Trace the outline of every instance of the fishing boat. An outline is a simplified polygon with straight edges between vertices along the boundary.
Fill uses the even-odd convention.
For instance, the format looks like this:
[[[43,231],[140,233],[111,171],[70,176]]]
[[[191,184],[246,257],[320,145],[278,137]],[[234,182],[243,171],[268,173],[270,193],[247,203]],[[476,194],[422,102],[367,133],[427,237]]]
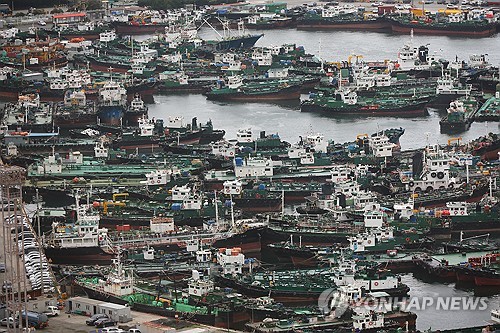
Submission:
[[[457,77],[452,77],[451,74],[443,72],[442,76],[437,79],[436,96],[429,102],[429,106],[437,108],[444,108],[448,106],[450,102],[459,98],[462,97],[470,96],[472,89],[472,84],[462,84]]]
[[[389,115],[398,117],[411,116],[423,116],[428,115],[426,107],[431,98],[423,96],[416,98],[364,98],[358,95],[356,92],[346,88],[342,88],[335,91],[333,95],[322,93],[314,94],[310,94],[309,99],[301,102],[301,112],[322,112],[333,115],[337,114],[360,115]]]
[[[456,277],[458,282],[464,284],[471,284],[479,286],[496,286],[500,285],[500,274],[497,273],[498,269],[499,257],[498,253],[493,252],[477,257],[472,257],[468,258],[467,262],[455,266]]]
[[[250,29],[266,30],[267,29],[278,29],[291,27],[295,25],[296,21],[294,17],[285,16],[274,14],[270,14],[262,13],[258,15],[249,16],[246,21],[246,27]]]
[[[193,269],[192,276],[188,281],[186,291],[178,281],[174,281],[173,286],[166,289],[161,285],[161,281],[155,289],[150,288],[151,283],[135,279],[132,273],[125,270],[120,261],[120,256],[118,256],[106,277],[77,278],[74,282],[81,287],[89,297],[103,301],[124,305],[128,304],[133,310],[153,314],[179,319],[188,319],[195,322],[218,327],[231,328],[237,327],[249,319],[243,306],[243,300],[235,295],[222,294],[214,290],[214,282],[198,271]],[[211,259],[211,252],[198,250],[196,257],[197,261],[202,257],[205,263]]]
[[[129,126],[135,126],[139,125],[139,120],[147,116],[148,112],[148,107],[144,103],[139,94],[136,94],[131,102],[127,106],[125,110],[124,117],[125,124]]]
[[[2,50],[6,51],[0,58],[0,64],[3,66],[7,66],[21,69],[38,70],[47,67],[62,67],[67,65],[68,61],[65,55],[61,52],[64,47],[58,40],[54,40],[41,41],[32,39],[31,43],[24,44],[8,43],[2,45]],[[18,53],[22,56],[17,57]]]
[[[71,211],[67,221],[54,222],[52,226],[52,230],[49,234],[44,236],[44,241],[45,253],[50,262],[57,264],[110,264],[113,257],[113,249],[108,245],[107,238],[107,230],[99,226],[100,217],[98,213],[92,210],[92,206],[79,203],[80,198],[76,195],[76,206],[75,210]]]
[[[466,97],[451,102],[449,107],[447,109],[447,115],[442,118],[439,123],[440,125],[440,131],[443,133],[454,133],[467,131],[475,118],[476,113],[478,109],[478,104],[476,100],[472,97]]]
[[[391,16],[389,19],[393,33],[406,34],[410,33],[412,30],[415,34],[432,35],[454,36],[471,37],[486,37],[496,33],[496,26],[494,23],[487,20],[466,20],[461,13],[446,15],[444,20],[440,17],[432,17],[427,16],[423,19],[416,19],[409,16]]]
[[[299,80],[284,79],[243,82],[243,79],[239,76],[228,76],[227,82],[221,79],[217,82],[217,86],[210,91],[206,93],[207,99],[211,100],[226,101],[260,102],[265,101],[298,100],[300,96],[300,90],[302,82]]]
[[[256,213],[281,211],[282,207],[282,198],[281,193],[275,193],[267,191],[264,184],[257,185],[252,188],[244,188],[242,182],[238,180],[231,181],[227,181],[223,183],[223,192],[226,197],[234,203],[235,208],[240,209],[245,212],[252,212]]]
[[[64,130],[82,128],[91,125],[95,125],[97,120],[96,106],[94,101],[88,101],[85,92],[80,90],[72,91],[74,90],[67,90],[64,94],[64,101],[56,104],[54,110],[53,118],[54,124],[57,127]]]
[[[245,30],[244,21],[238,21],[238,29],[237,33],[233,33],[229,28],[229,21],[222,21],[218,20],[221,22],[223,29],[223,34],[222,36],[217,32],[221,38],[216,41],[209,41],[200,49],[207,49],[213,51],[225,51],[233,49],[248,49],[252,48],[255,44],[264,34],[247,34]]]
[[[160,93],[203,93],[207,92],[212,84],[216,82],[216,77],[210,77],[190,78],[185,72],[181,71],[164,71],[159,74],[159,82],[157,88]]]
[[[99,90],[98,112],[99,122],[106,125],[119,126],[122,124],[122,119],[125,112],[127,92],[123,85],[118,82],[111,80],[105,83]]]
[[[336,289],[341,285],[354,284],[364,289],[366,293],[378,291],[383,291],[395,297],[407,295],[409,289],[406,285],[402,284],[398,278],[385,272],[379,272],[369,269],[365,271],[356,271],[354,261],[350,262],[342,262],[332,268],[320,269],[274,270],[267,272],[253,272],[253,274],[238,275],[220,274],[216,276],[216,281],[226,286],[234,288],[247,295],[254,297],[268,296],[285,304],[308,304],[316,302],[321,293],[330,288]]]
[[[500,121],[500,85],[499,85],[495,94],[495,95],[486,100],[476,113],[474,119],[476,121]]]
[[[297,28],[307,30],[315,29],[332,30],[356,30],[383,31],[390,30],[390,23],[382,17],[376,17],[358,12],[356,8],[345,6],[335,6],[326,8],[324,7],[320,9],[321,13],[310,11],[297,20]]]
[[[3,114],[3,124],[12,130],[17,130],[21,128],[25,130],[32,130],[41,132],[50,130],[53,126],[52,122],[53,120],[52,111],[53,113],[53,107],[51,103],[41,102],[39,94],[35,93],[29,94],[19,94],[17,103],[10,103],[5,106]]]

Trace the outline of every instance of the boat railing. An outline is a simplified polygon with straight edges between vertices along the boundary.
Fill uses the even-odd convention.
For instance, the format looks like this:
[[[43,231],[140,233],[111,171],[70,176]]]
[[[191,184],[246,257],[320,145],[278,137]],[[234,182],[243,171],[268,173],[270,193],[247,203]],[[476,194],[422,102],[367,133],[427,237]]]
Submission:
[[[134,248],[141,248],[148,246],[185,243],[190,240],[195,239],[199,239],[203,243],[211,243],[219,239],[226,238],[232,234],[229,232],[222,232],[218,233],[202,233],[194,235],[193,234],[175,235],[155,235],[157,234],[143,235],[138,237],[130,238],[119,237],[114,239],[110,239],[109,246],[113,248],[125,248],[129,249]]]

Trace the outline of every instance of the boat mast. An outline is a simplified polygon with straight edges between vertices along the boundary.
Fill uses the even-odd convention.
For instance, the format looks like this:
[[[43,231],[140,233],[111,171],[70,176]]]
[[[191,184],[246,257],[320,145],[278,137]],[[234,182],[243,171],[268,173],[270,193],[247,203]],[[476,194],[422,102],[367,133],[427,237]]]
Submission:
[[[218,220],[219,216],[218,207],[217,192],[218,191],[214,190],[214,197],[215,213],[215,221],[217,228],[218,226]]]

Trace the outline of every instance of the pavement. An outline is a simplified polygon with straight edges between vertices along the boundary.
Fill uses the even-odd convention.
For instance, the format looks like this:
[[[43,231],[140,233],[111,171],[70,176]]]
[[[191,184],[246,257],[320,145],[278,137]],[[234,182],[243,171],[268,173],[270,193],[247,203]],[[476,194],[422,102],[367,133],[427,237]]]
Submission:
[[[99,333],[99,330],[85,324],[85,320],[89,317],[80,315],[62,313],[58,316],[49,318],[49,326],[40,331],[51,333],[65,333],[69,332],[78,333]],[[142,323],[158,319],[160,316],[132,311],[133,321],[118,325],[119,327],[127,330],[130,328],[137,326]]]
[[[75,333],[100,333],[100,330],[86,325],[85,320],[89,317],[78,315],[65,313],[58,316],[49,318],[49,326],[39,331],[43,331],[45,333],[66,333],[70,332]],[[131,311],[133,320],[130,322],[116,325],[126,331],[130,328],[140,328],[142,323],[153,321],[161,318],[165,319],[165,317],[139,312]],[[192,323],[186,323],[188,325],[182,324],[183,328],[175,330],[180,333],[190,331],[198,330],[198,331],[215,333],[230,332],[235,333],[240,331],[218,328]]]

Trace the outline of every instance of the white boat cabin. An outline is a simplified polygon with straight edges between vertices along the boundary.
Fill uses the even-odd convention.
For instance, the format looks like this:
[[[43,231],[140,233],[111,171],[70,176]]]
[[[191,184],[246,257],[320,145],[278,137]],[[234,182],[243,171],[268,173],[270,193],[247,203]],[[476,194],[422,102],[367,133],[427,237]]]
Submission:
[[[190,195],[192,191],[190,187],[187,185],[180,186],[176,185],[172,188],[172,200],[175,201],[182,201]]]
[[[300,164],[303,165],[314,165],[315,161],[315,157],[313,153],[311,152],[304,152],[300,157]]]
[[[364,226],[368,228],[378,228],[382,227],[386,219],[385,218],[384,213],[383,213],[379,211],[368,211],[364,213]]]
[[[395,218],[398,218],[404,220],[409,220],[414,214],[413,209],[414,211],[414,203],[413,198],[409,198],[411,199],[406,203],[394,203],[393,207]]]
[[[335,184],[342,183],[347,181],[352,178],[351,177],[353,170],[346,165],[334,165],[331,170],[331,181]]]
[[[356,253],[362,253],[360,252],[370,251],[372,248],[381,243],[387,242],[394,239],[393,230],[392,228],[377,228],[365,233],[361,233],[354,236],[348,237],[350,251],[351,250]]]
[[[297,159],[301,158],[302,155],[306,153],[306,149],[304,145],[300,143],[298,143],[291,145],[287,150],[287,154],[290,159]]]
[[[212,262],[212,252],[208,250],[200,250],[196,251],[196,262],[201,263],[207,263]]]
[[[353,325],[353,331],[362,331],[371,330],[376,331],[379,327],[382,331],[384,327],[384,313],[376,313],[364,312],[362,313],[356,313],[352,315]]]
[[[167,128],[174,129],[180,129],[184,127],[184,119],[182,116],[178,116],[174,117],[169,116],[167,125],[166,126]]]
[[[227,79],[227,87],[230,89],[237,89],[243,85],[243,80],[241,77],[241,76],[234,75],[232,76],[228,76]]]
[[[252,132],[250,128],[246,129],[239,129],[236,134],[236,139],[238,143],[249,143],[254,141],[252,134]]]
[[[311,134],[306,136],[305,141],[306,144],[311,145],[315,152],[327,153],[325,152],[327,152],[328,142],[327,142],[322,134]]]
[[[466,202],[450,202],[446,203],[446,206],[449,211],[450,216],[465,216],[469,215],[467,210],[467,206]]]
[[[212,149],[212,154],[218,156],[229,157],[231,158],[235,156],[236,152],[236,145],[228,141],[223,140],[219,140],[221,141],[214,142],[210,144],[210,145]]]
[[[154,185],[165,185],[171,181],[171,177],[172,173],[170,170],[162,169],[160,170],[156,170],[146,174],[146,181],[140,183],[144,183],[151,186]]]
[[[491,310],[491,322],[492,320],[495,324],[496,323],[500,324],[500,309],[496,308],[498,309],[495,309]]]
[[[242,192],[242,182],[238,180],[228,180],[223,183],[223,193],[226,195],[240,195]]]
[[[104,142],[101,140],[96,142],[95,143],[94,150],[94,154],[96,158],[107,158],[109,154],[109,148],[108,148],[104,146]]]
[[[199,210],[202,208],[203,204],[202,196],[200,194],[196,193],[194,194],[190,194],[183,199],[182,205],[183,209],[188,210]]]
[[[264,177],[273,177],[273,166],[271,158],[257,157],[249,157],[245,159],[241,158],[235,158],[235,166],[234,168],[236,177],[239,178]]]
[[[148,119],[146,115],[144,115],[138,119],[138,124],[140,135],[140,136],[144,137],[148,137],[153,136],[155,126],[154,121]]]
[[[116,39],[117,37],[116,32],[113,30],[109,31],[101,32],[99,35],[99,41],[102,42],[110,42]]]
[[[209,293],[214,290],[214,285],[213,281],[201,279],[199,271],[193,270],[192,274],[192,278],[189,280],[188,285],[188,292],[189,296],[193,296],[200,297],[207,295]]]

